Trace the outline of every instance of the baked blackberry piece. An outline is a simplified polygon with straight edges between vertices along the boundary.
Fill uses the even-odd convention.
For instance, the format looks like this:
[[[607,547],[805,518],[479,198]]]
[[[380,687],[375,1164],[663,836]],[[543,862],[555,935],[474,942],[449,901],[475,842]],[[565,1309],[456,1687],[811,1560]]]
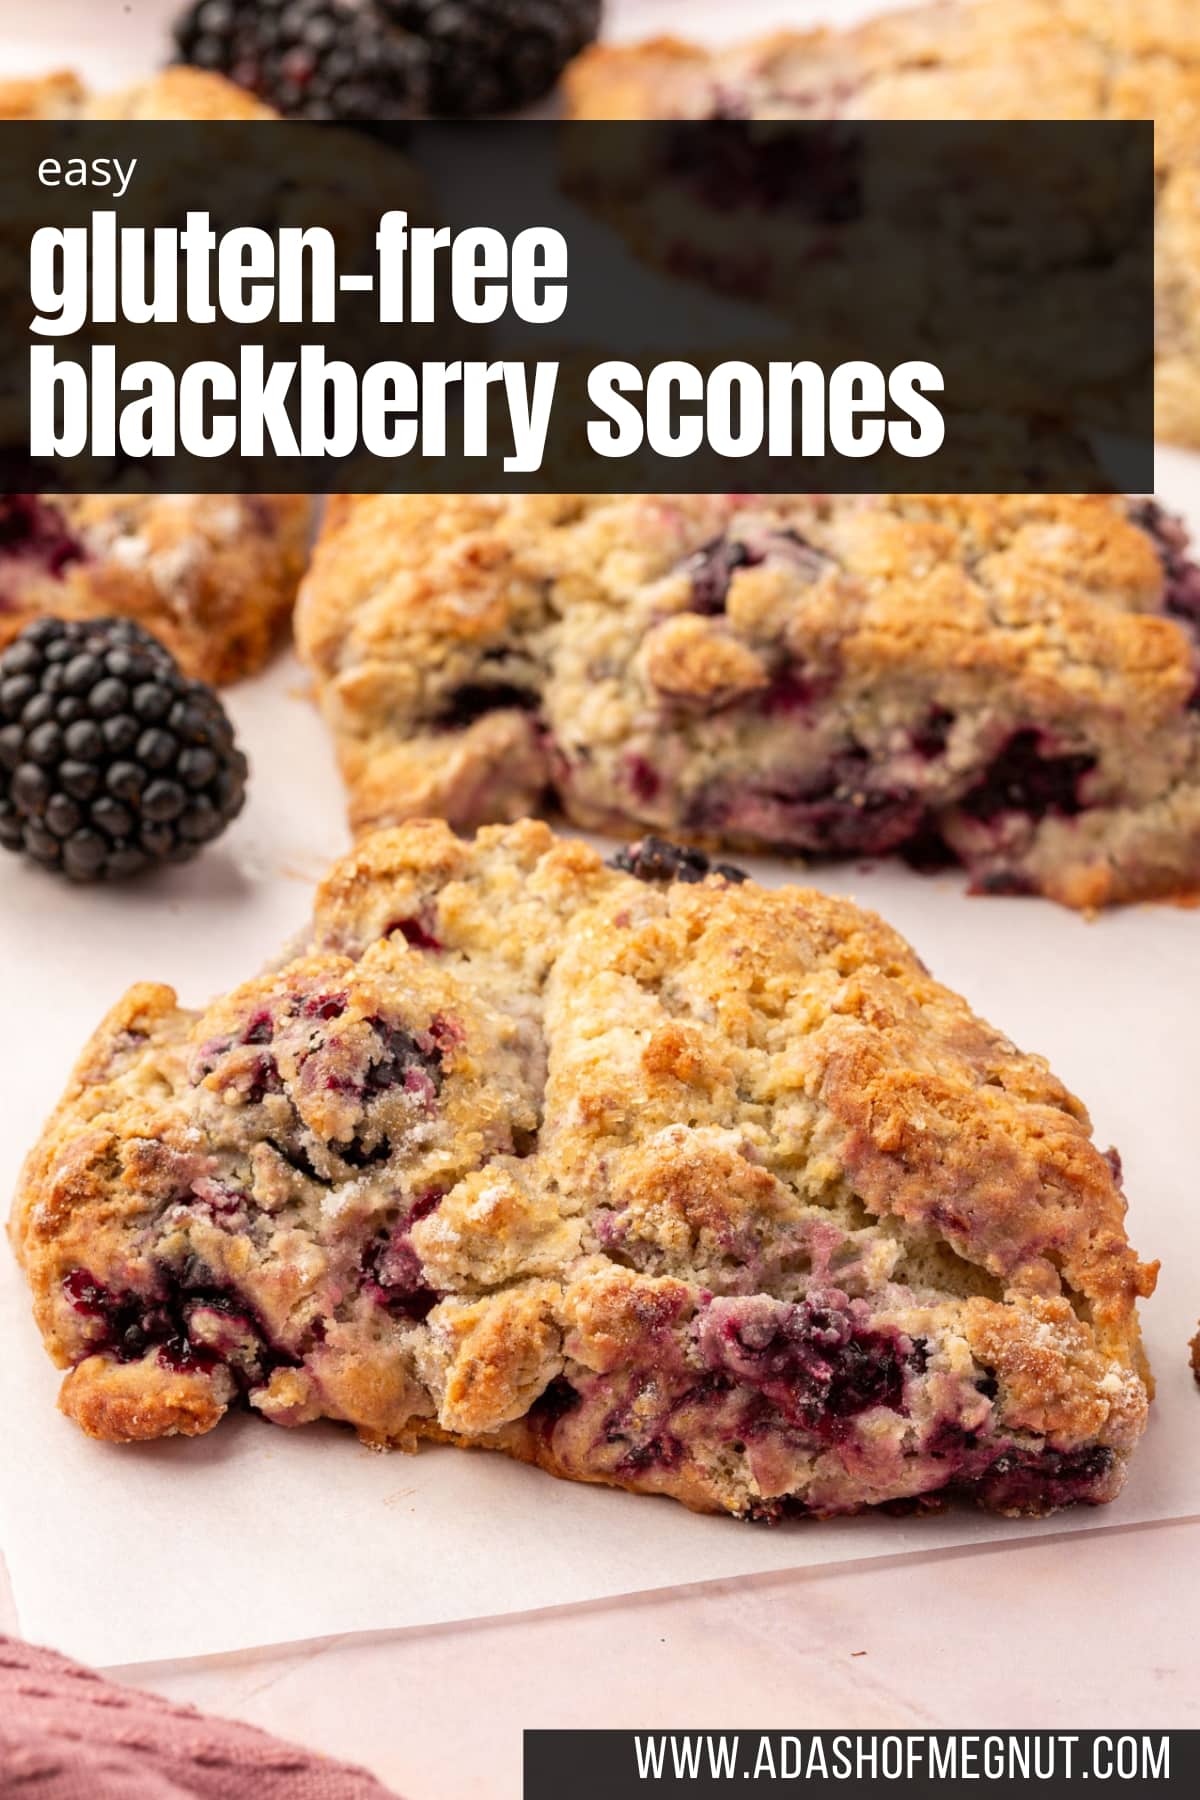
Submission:
[[[116,1441],[205,1432],[240,1400],[279,1425],[341,1418],[370,1445],[413,1447],[424,1437],[501,1450],[564,1477],[673,1496],[696,1508],[767,1520],[961,1492],[1001,1512],[1032,1513],[1114,1497],[1144,1423],[1148,1396],[1134,1303],[1155,1281],[1126,1242],[1118,1160],[1093,1146],[1086,1112],[1036,1056],[1022,1054],[930,976],[900,936],[851,903],[799,888],[770,890],[660,842],[635,846],[613,864],[529,821],[463,842],[437,821],[374,835],[330,872],[301,953],[199,1012],[181,1008],[169,988],[136,986],[100,1026],[25,1168],[10,1229],[49,1352],[67,1371],[59,1404],[87,1433]]]
[[[291,612],[306,557],[312,505],[305,496],[74,495],[0,494],[0,649],[40,615],[82,619],[119,615],[138,621],[167,646],[189,676],[211,683],[226,683],[258,670],[278,643]]]
[[[1040,893],[1079,908],[1200,888],[1200,578],[1180,526],[1152,503],[1111,498],[722,496],[356,497],[333,502],[298,604],[298,635],[339,748],[356,828],[439,814],[458,827],[520,816],[554,797],[575,823],[600,830],[648,829],[696,841],[824,856],[901,854],[922,865],[961,862],[980,891]]]
[[[565,78],[568,109],[578,118],[862,119],[1153,118],[1156,123],[1157,196],[1156,273],[1157,302],[1156,431],[1164,439],[1200,445],[1200,16],[1192,0],[1158,0],[1136,7],[1117,0],[952,0],[887,14],[843,31],[784,32],[715,52],[667,37],[640,44],[594,46],[573,63]],[[636,232],[642,250],[676,267],[687,267],[694,247],[659,215],[653,229]],[[673,224],[685,227],[688,208],[681,204]],[[782,294],[787,295],[792,275],[780,274]],[[736,235],[737,210],[724,215]]]

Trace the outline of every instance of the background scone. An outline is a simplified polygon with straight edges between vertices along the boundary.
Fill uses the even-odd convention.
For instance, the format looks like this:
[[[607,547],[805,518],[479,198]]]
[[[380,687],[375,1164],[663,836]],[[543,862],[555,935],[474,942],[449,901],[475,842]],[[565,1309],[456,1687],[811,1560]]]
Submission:
[[[566,1477],[673,1496],[696,1508],[773,1519],[960,1491],[999,1511],[1032,1512],[1114,1496],[1145,1420],[1148,1393],[1134,1304],[1154,1283],[1126,1242],[1118,1162],[1092,1144],[1086,1112],[1037,1057],[1022,1054],[934,980],[893,930],[848,902],[797,888],[770,891],[652,839],[605,865],[593,851],[530,821],[462,842],[436,822],[378,834],[335,867],[319,894],[311,937],[299,956],[195,1013],[160,986],[135,987],[99,1029],[25,1169],[11,1227],[48,1349],[66,1373],[60,1404],[89,1434],[119,1441],[207,1431],[240,1399],[281,1425],[342,1418],[370,1444],[411,1446],[425,1436],[499,1449]]]
[[[0,496],[0,648],[43,613],[66,618],[121,616],[139,621],[168,647],[188,674],[211,683],[229,682],[259,669],[278,642],[290,615],[306,557],[312,503],[303,496],[109,495],[77,496],[12,494]]]
[[[113,614],[135,619],[161,638],[190,675],[212,682],[227,682],[252,672],[263,664],[289,618],[306,555],[311,503],[302,497],[96,495],[83,497],[10,493],[0,498],[0,648],[43,612],[73,618]],[[272,118],[272,112],[223,78],[190,69],[171,69],[116,95],[97,96],[69,72],[28,80],[0,81],[0,118],[181,118],[248,120]]]
[[[211,682],[229,682],[261,668],[286,627],[307,552],[311,501],[288,495],[82,495],[9,494],[0,496],[0,647],[42,613],[75,619],[111,615],[134,618],[160,638],[190,675]],[[116,94],[95,94],[68,71],[23,81],[0,81],[0,119],[273,119],[275,113],[231,82],[197,68],[170,68]]]
[[[781,33],[731,48],[710,50],[668,38],[630,46],[597,45],[577,59],[565,76],[568,105],[574,116],[587,118],[930,119],[1153,118],[1156,122],[1158,220],[1156,247],[1157,322],[1156,431],[1164,439],[1200,445],[1200,12],[1191,0],[1004,0],[965,0],[887,14],[842,32]],[[657,253],[667,257],[674,247],[660,232]]]
[[[336,738],[356,828],[439,814],[458,826],[522,816],[552,794],[574,822],[596,830],[640,827],[737,846],[834,855],[901,853],[923,864],[960,860],[985,891],[1038,892],[1080,907],[1200,888],[1200,578],[1180,527],[1152,503],[1109,497],[354,496],[332,502],[298,606],[297,635]]]
[[[107,119],[252,119],[275,118],[277,114],[242,88],[216,74],[188,67],[172,67],[115,93],[95,93],[73,71],[61,70],[42,77],[0,79],[0,118],[17,119],[90,118]]]

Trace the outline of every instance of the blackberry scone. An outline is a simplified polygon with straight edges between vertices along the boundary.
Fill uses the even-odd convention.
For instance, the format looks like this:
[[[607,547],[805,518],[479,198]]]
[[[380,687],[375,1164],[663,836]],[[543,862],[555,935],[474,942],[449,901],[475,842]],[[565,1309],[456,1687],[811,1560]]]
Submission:
[[[252,673],[264,663],[287,625],[306,558],[311,508],[306,496],[107,495],[75,496],[0,494],[0,649],[35,618],[47,614],[67,618],[122,616],[138,621],[168,646],[188,675],[212,683],[224,683]]]
[[[72,618],[119,615],[136,619],[164,642],[191,676],[219,684],[252,673],[264,663],[289,619],[306,555],[312,504],[303,497],[93,495],[86,496],[10,493],[0,496],[0,648],[42,613]],[[0,82],[0,119],[92,118],[254,120],[274,117],[270,110],[223,78],[191,69],[172,69],[114,95],[96,95],[70,73]]]
[[[567,101],[573,116],[589,118],[868,119],[1153,118],[1156,124],[1157,210],[1156,267],[1157,309],[1156,432],[1165,439],[1200,445],[1200,15],[1192,0],[1004,0],[950,0],[885,15],[842,31],[785,32],[715,52],[670,38],[630,45],[599,45],[585,52],[566,73]],[[638,232],[642,247],[677,269],[695,261],[686,204],[678,206],[673,229],[659,212],[653,237]],[[745,201],[726,212],[734,234]]]
[[[1087,1114],[1038,1057],[1021,1053],[932,977],[898,934],[849,902],[798,888],[768,889],[652,838],[604,861],[531,820],[463,841],[432,821],[366,839],[323,883],[309,939],[291,959],[197,1013],[162,986],[136,986],[101,1025],[25,1169],[11,1226],[49,1353],[66,1370],[60,1405],[88,1434],[117,1441],[206,1432],[241,1401],[278,1424],[344,1419],[371,1445],[413,1447],[423,1437],[498,1449],[564,1477],[671,1495],[698,1509],[774,1519],[961,1492],[1001,1512],[1034,1513],[1115,1496],[1144,1423],[1149,1393],[1134,1304],[1155,1282],[1126,1242],[1119,1161],[1091,1143]]]
[[[332,502],[297,609],[298,636],[337,742],[357,829],[437,814],[459,827],[523,815],[553,796],[576,824],[627,833],[631,824],[698,841],[821,856],[902,854],[922,866],[961,862],[981,891],[1039,893],[1079,907],[1200,889],[1200,578],[1181,527],[1153,503],[1107,497],[729,496],[345,497]]]

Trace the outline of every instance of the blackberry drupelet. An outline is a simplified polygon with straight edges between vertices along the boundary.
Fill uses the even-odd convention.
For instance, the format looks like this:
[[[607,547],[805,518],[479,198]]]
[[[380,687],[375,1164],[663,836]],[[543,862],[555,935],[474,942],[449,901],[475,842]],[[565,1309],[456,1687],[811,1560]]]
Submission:
[[[399,26],[379,0],[198,0],[178,19],[173,36],[181,60],[223,74],[290,117],[353,123],[410,118],[427,110],[429,99],[429,57],[424,47]]]
[[[244,802],[247,766],[221,702],[205,684],[187,679],[164,647],[145,629],[127,620],[66,621],[47,617],[29,626],[0,657],[0,848],[22,853],[78,882],[124,878],[159,863],[188,861],[236,817]]]
[[[569,61],[595,38],[600,23],[601,0],[381,0],[388,15],[426,44],[430,56],[433,112],[444,116],[471,116],[501,112],[527,105],[549,91]]]

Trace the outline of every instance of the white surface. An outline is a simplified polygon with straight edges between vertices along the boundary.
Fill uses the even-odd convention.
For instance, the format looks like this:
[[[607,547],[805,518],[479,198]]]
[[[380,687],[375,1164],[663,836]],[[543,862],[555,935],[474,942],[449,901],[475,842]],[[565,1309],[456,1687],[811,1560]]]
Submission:
[[[1044,1051],[1091,1105],[1099,1137],[1124,1149],[1134,1242],[1166,1261],[1158,1295],[1142,1312],[1161,1387],[1154,1419],[1119,1507],[1005,1530],[1000,1542],[934,1557],[926,1525],[864,1520],[832,1531],[886,1530],[888,1546],[850,1552],[871,1560],[562,1610],[577,1586],[560,1585],[554,1612],[142,1668],[138,1680],[369,1764],[416,1800],[487,1800],[519,1793],[520,1728],[525,1725],[1200,1725],[1194,1619],[1200,1588],[1200,1523],[1112,1530],[1119,1520],[1199,1508],[1194,1454],[1200,1403],[1186,1376],[1184,1341],[1199,1310],[1194,1146],[1188,1135],[1197,1064],[1200,918],[1166,909],[1137,909],[1092,926],[1037,902],[961,901],[954,885],[848,871],[836,883],[887,909],[942,975],[1024,1044]],[[494,1482],[521,1500],[534,1568],[556,1543],[548,1525],[579,1492],[492,1459],[444,1452],[376,1461],[334,1433],[222,1430],[209,1443],[217,1461],[203,1474],[164,1446],[136,1452],[137,1486],[120,1475],[127,1454],[84,1445],[50,1409],[54,1383],[0,1250],[0,1359],[9,1479],[29,1547],[31,1510],[47,1518],[31,1566],[0,1515],[0,1544],[18,1562],[25,1631],[58,1617],[62,1646],[94,1639],[105,1612],[134,1621],[135,1660],[168,1654],[151,1635],[177,1590],[245,1638],[270,1639],[261,1593],[268,1584],[310,1641],[330,1628],[309,1618],[306,1598],[360,1528],[359,1509],[334,1505],[333,1470],[359,1462],[398,1543],[371,1576],[386,1605],[399,1605],[421,1562],[412,1533],[420,1495],[445,1492],[436,1464],[452,1464],[480,1504]],[[204,862],[97,914],[92,897],[60,892],[14,863],[0,872],[0,990],[4,995],[5,1132],[0,1143],[0,1188],[61,1087],[67,1063],[107,1002],[130,980],[160,974],[194,1001],[244,975],[304,917],[308,880],[343,842],[336,785],[314,718],[288,691],[295,675],[283,669],[233,699],[258,770],[250,813]],[[47,0],[35,13],[3,0],[0,62],[15,73],[73,62],[100,83],[139,75],[148,63],[163,0]],[[840,20],[877,8],[857,0],[827,7],[773,0],[618,0],[609,10],[618,28],[728,36],[835,12]],[[585,1494],[622,1519],[621,1543],[630,1555],[661,1514],[678,1540],[697,1523],[713,1538],[814,1539],[831,1527],[802,1527],[785,1537],[692,1519],[667,1503]],[[239,1479],[254,1460],[278,1506],[260,1518],[234,1492],[216,1519],[197,1507],[197,1486]],[[1165,453],[1159,487],[1200,522],[1197,460]],[[477,1511],[471,1532],[497,1558],[493,1519]],[[127,1508],[152,1491],[157,1515],[131,1528]],[[124,1485],[126,1523],[105,1517],[114,1479]],[[695,1544],[696,1580],[722,1572],[708,1548]],[[285,1479],[284,1451],[308,1467],[303,1487]],[[249,1585],[231,1578],[232,1557],[253,1564]],[[153,1542],[165,1526],[173,1535],[174,1563]],[[270,821],[270,853],[252,848],[264,821]],[[324,1535],[318,1556],[309,1517],[315,1506]],[[518,1582],[517,1605],[546,1604]],[[582,1546],[558,1548],[572,1569]]]

